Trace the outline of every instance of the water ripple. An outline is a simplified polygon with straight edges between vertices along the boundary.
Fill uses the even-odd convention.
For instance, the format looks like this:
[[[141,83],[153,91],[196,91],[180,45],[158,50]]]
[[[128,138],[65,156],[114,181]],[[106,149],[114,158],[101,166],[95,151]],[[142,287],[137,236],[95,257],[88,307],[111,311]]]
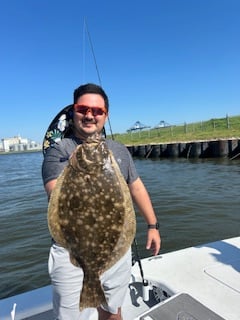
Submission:
[[[162,246],[162,253],[214,240],[240,235],[239,198],[240,161],[218,160],[186,160],[182,159],[172,160],[149,160],[135,160],[136,167],[149,192],[161,226]],[[32,153],[30,154],[15,154],[0,156],[0,165],[1,169],[0,176],[1,181],[0,188],[0,240],[1,244],[0,251],[0,281],[1,285],[0,298],[10,296],[28,290],[43,286],[49,283],[47,268],[48,253],[51,241],[47,225],[47,198],[43,189],[41,178],[41,171],[42,153]],[[146,223],[138,213],[137,238],[140,255],[144,257],[150,254],[145,250],[146,234]]]

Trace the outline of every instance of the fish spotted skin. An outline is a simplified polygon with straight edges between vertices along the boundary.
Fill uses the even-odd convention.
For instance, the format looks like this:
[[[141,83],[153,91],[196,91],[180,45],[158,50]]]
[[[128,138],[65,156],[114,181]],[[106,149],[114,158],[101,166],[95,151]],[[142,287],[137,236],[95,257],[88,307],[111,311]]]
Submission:
[[[93,138],[89,138],[82,144],[78,146],[70,158],[69,163],[65,168],[57,180],[56,185],[52,192],[49,203],[48,212],[48,223],[50,232],[55,241],[64,247],[69,251],[71,260],[74,265],[82,267],[84,273],[84,277],[82,291],[80,297],[80,310],[91,307],[96,307],[106,302],[103,290],[99,279],[100,275],[116,263],[129,249],[135,236],[136,228],[135,214],[129,189],[117,163],[112,153],[108,148],[105,141],[97,136]]]

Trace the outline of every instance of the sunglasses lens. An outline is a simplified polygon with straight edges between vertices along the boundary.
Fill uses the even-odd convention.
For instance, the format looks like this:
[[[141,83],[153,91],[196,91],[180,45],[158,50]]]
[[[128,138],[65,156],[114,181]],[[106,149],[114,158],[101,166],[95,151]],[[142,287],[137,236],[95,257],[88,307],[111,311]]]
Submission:
[[[92,111],[93,116],[102,115],[104,114],[102,113],[105,113],[103,109],[97,107],[93,107],[89,109]]]
[[[83,106],[75,105],[75,111],[84,115],[86,114],[89,108],[85,106]]]

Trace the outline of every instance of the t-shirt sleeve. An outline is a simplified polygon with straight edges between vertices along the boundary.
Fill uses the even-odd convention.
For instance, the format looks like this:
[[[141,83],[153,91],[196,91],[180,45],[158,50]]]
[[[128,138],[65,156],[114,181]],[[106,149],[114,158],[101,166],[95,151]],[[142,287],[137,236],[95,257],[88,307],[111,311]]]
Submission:
[[[49,148],[44,156],[44,158],[42,166],[42,177],[44,186],[47,182],[48,182],[52,180],[59,178],[58,177],[61,173],[66,165],[67,165],[70,154],[63,148],[62,143],[56,143],[50,148]]]
[[[131,155],[129,151],[127,149],[127,151],[129,158],[129,170],[128,170],[129,172],[127,180],[127,183],[130,184],[136,180],[139,176],[137,172],[136,168]]]
[[[132,157],[126,146],[123,145],[117,142],[111,140],[107,140],[107,142],[109,147],[112,151],[114,156],[127,183],[130,184],[136,180],[139,176],[135,167],[135,165]]]

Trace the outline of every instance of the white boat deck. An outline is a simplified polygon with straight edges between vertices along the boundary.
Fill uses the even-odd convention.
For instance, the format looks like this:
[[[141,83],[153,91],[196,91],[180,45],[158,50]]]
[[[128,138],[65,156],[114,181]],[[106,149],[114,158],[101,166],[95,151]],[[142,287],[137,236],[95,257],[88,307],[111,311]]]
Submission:
[[[149,284],[149,299],[143,301],[143,292],[141,282],[142,281],[137,263],[133,266],[132,273],[132,281],[129,286],[129,290],[123,306],[123,320],[181,320],[185,319],[212,320],[240,320],[240,237],[234,238],[185,249],[141,260],[145,279],[147,279]],[[11,311],[15,302],[17,304],[15,320],[20,320],[24,319],[33,320],[53,320],[51,308],[51,287],[45,287],[6,299],[0,300],[0,320],[12,320],[11,315]],[[87,308],[79,320],[97,320],[97,315],[96,310]],[[162,302],[158,303],[160,299]]]
[[[238,237],[185,249],[161,255],[151,258],[143,259],[142,264],[145,277],[156,286],[165,287],[171,292],[175,294],[184,292],[187,293],[197,300],[222,317],[227,320],[240,320],[240,237]],[[139,275],[139,272],[134,265],[133,272]]]

